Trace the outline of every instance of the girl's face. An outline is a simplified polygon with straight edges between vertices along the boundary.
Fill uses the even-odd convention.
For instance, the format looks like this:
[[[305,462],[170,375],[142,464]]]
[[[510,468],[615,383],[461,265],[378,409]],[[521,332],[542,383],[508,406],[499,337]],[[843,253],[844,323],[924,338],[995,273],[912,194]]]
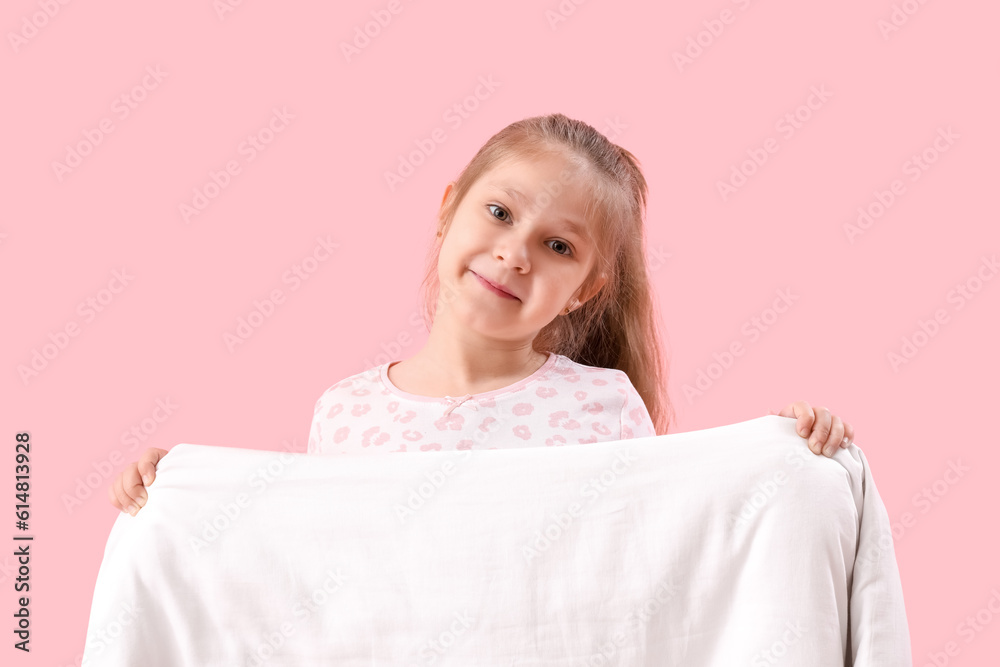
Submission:
[[[442,245],[437,266],[441,288],[436,319],[446,310],[470,329],[517,344],[530,343],[539,331],[575,300],[583,303],[606,282],[602,275],[585,294],[580,289],[596,258],[591,222],[584,215],[589,195],[587,177],[570,167],[564,157],[555,154],[534,161],[508,161],[486,173],[473,185],[456,211]],[[488,283],[497,284],[510,295],[499,294]]]

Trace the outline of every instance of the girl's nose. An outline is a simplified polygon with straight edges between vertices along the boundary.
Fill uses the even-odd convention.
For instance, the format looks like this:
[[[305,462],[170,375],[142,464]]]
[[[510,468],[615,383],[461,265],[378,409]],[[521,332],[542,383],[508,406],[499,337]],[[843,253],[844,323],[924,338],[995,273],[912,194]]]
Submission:
[[[498,242],[494,254],[497,259],[509,265],[511,269],[519,269],[523,271],[530,269],[530,264],[528,248],[524,240],[515,235],[511,235],[506,238]]]

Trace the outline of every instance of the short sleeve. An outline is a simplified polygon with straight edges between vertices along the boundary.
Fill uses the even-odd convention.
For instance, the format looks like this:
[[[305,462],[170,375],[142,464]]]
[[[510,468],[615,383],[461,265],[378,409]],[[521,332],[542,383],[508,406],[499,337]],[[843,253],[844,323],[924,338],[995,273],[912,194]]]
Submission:
[[[319,416],[323,401],[322,397],[316,401],[314,408],[314,415],[311,424],[306,452],[308,454],[316,454],[322,452],[321,443],[321,423]]]
[[[620,417],[621,431],[620,439],[627,439],[657,436],[653,423],[643,400],[630,381],[626,381],[624,388],[626,393]]]

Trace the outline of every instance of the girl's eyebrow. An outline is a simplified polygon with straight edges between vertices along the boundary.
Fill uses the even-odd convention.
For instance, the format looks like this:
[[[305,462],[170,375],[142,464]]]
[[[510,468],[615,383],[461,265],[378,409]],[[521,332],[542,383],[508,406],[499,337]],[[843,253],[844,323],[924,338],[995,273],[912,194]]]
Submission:
[[[589,240],[590,237],[585,226],[567,218],[559,220],[565,228],[572,233],[585,240]],[[520,201],[525,205],[529,204],[527,198],[519,191],[511,185],[505,184],[498,184],[491,187],[506,194],[511,197]]]

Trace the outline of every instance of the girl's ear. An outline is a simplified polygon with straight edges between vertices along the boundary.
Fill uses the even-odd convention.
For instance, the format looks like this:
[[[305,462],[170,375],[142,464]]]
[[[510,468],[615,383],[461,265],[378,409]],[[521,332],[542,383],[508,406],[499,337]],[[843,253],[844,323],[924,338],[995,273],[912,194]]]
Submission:
[[[437,237],[441,237],[443,235],[444,227],[442,220],[445,210],[445,205],[453,189],[454,182],[449,182],[445,189],[439,212]]]
[[[442,200],[441,205],[442,213],[445,204],[449,196],[453,189],[454,183],[455,182],[451,182],[446,186]]]
[[[606,274],[600,273],[593,281],[587,290],[581,292],[577,300],[580,305],[591,299],[603,286],[607,280]]]

